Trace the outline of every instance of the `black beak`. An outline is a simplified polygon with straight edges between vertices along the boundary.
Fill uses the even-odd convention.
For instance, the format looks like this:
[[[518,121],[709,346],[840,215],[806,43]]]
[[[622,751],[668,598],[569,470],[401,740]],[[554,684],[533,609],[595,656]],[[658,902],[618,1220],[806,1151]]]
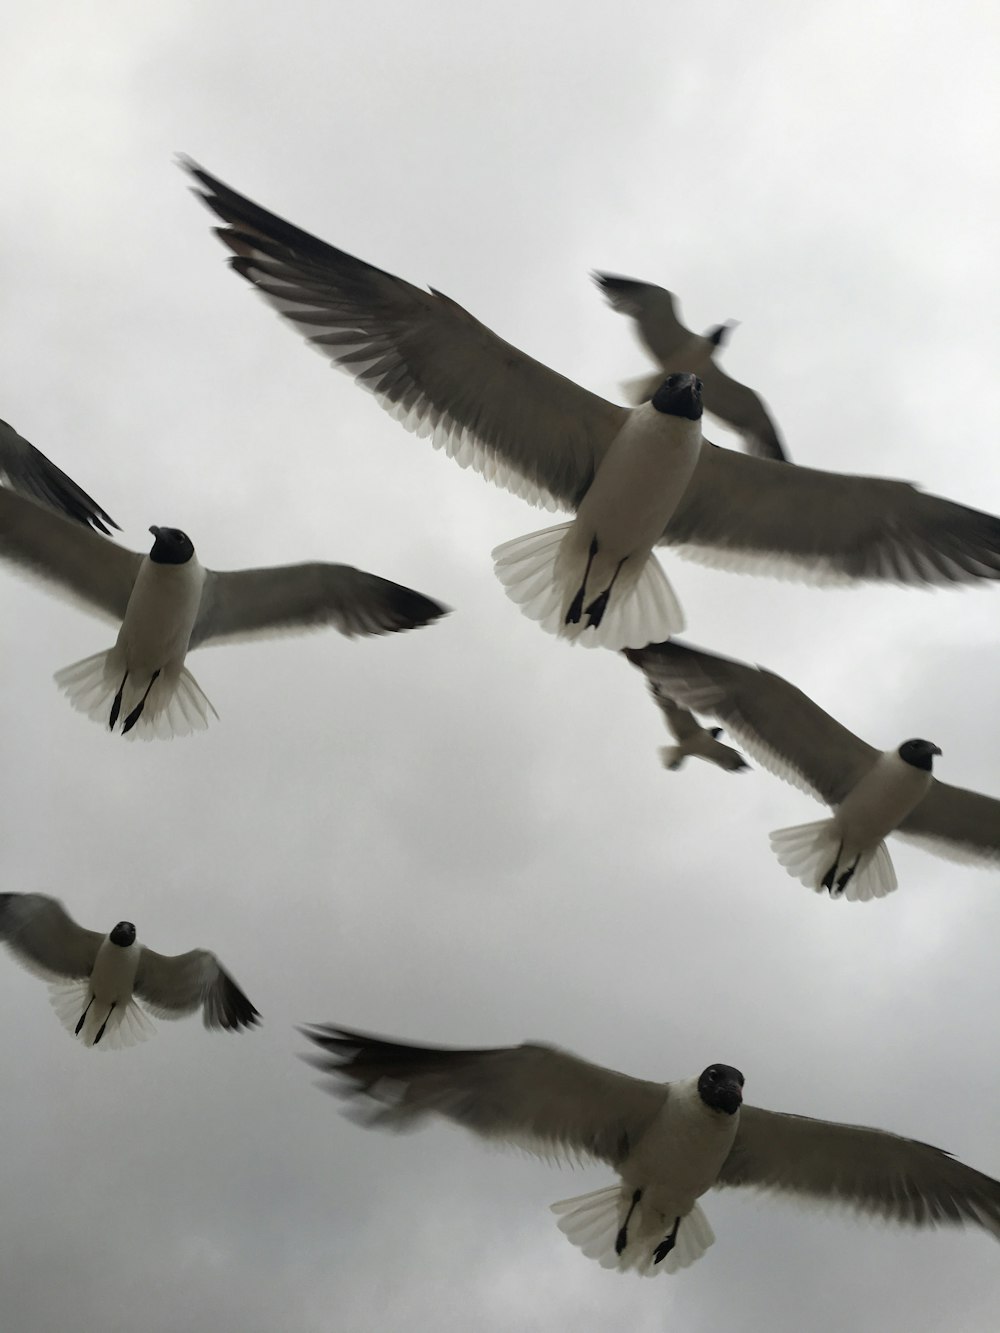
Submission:
[[[716,1104],[720,1110],[730,1115],[734,1114],[740,1109],[743,1098],[742,1086],[734,1081],[729,1081],[718,1088],[715,1095]]]
[[[149,527],[148,532],[156,538],[159,538],[161,529],[154,525]]]

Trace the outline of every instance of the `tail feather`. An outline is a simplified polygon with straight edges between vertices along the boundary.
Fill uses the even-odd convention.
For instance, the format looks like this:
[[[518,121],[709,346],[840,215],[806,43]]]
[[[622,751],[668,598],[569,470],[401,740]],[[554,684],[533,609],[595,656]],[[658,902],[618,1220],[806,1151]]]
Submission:
[[[644,1276],[654,1276],[660,1272],[671,1273],[688,1266],[701,1256],[714,1241],[714,1234],[700,1206],[696,1203],[689,1214],[681,1220],[674,1248],[660,1263],[655,1263],[655,1250],[668,1227],[658,1215],[653,1218],[644,1217],[642,1201],[634,1208],[628,1228],[628,1242],[620,1255],[615,1251],[616,1239],[628,1213],[632,1195],[627,1187],[615,1185],[552,1204],[550,1209],[559,1216],[558,1227],[584,1255],[597,1261],[603,1267],[620,1271],[635,1271]]]
[[[90,996],[89,980],[60,980],[50,984],[50,1003],[63,1026],[86,1046],[93,1046],[98,1032],[107,1019],[105,1029],[97,1045],[99,1050],[111,1050],[124,1049],[146,1040],[156,1032],[155,1026],[134,1000],[130,999],[126,1004],[117,1006],[109,1017],[107,1005],[95,1002],[88,1007]],[[80,1031],[76,1033],[76,1027],[86,1010],[86,1017]]]
[[[688,753],[679,746],[664,746],[659,748],[659,753],[663,766],[670,771],[675,771],[679,770]]]
[[[651,553],[638,568],[623,567],[598,626],[589,625],[586,613],[578,624],[565,623],[566,612],[577,590],[581,570],[567,562],[565,569],[558,569],[561,546],[573,523],[564,523],[512,540],[493,549],[495,572],[512,600],[519,604],[528,617],[539,622],[546,631],[583,645],[613,648],[638,647],[664,640],[684,628],[684,618],[672,588],[656,557]]]
[[[818,893],[826,892],[822,882],[831,866],[835,866],[834,880],[849,869],[853,856],[842,855],[840,835],[832,818],[773,831],[770,835],[770,844],[781,865],[795,878]],[[842,897],[849,901],[867,901],[885,896],[897,888],[897,880],[888,849],[883,841],[860,855],[857,866],[842,892],[832,891],[831,896]]]
[[[146,740],[180,737],[208,727],[210,715],[219,716],[186,667],[181,667],[179,671],[163,669],[150,689],[138,721],[125,735],[129,739],[140,738]],[[67,696],[72,707],[105,727],[109,725],[112,705],[126,672],[123,656],[116,647],[87,657],[64,668],[55,674],[56,684]],[[119,727],[141,701],[149,679],[130,675],[125,682],[118,718]]]

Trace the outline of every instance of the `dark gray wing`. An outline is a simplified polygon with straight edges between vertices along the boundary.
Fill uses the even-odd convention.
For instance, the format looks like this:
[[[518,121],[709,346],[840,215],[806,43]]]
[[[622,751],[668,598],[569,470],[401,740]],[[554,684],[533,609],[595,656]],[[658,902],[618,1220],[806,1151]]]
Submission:
[[[330,1026],[301,1029],[324,1053],[309,1062],[346,1085],[347,1094],[366,1095],[382,1105],[365,1116],[365,1123],[407,1129],[427,1113],[437,1113],[487,1139],[504,1142],[542,1156],[589,1157],[617,1165],[665,1103],[669,1085],[642,1081],[595,1065],[552,1047],[529,1043],[517,1047],[480,1050],[459,1050],[409,1045]]]
[[[713,360],[698,371],[703,383],[703,401],[705,409],[741,435],[748,450],[753,455],[778,461],[788,461],[787,454],[774,421],[763,399],[753,390],[725,373]]]
[[[200,186],[200,198],[226,223],[217,234],[234,253],[231,266],[333,363],[351,375],[408,429],[426,436],[457,461],[525,499],[550,508],[576,508],[628,412],[580,387],[504,341],[441,292],[423,290],[329,245],[254,204],[189,161],[184,164]]]
[[[703,447],[692,479],[661,540],[683,556],[714,566],[811,582],[846,583],[871,580],[934,585],[1000,578],[1000,518],[922,492],[907,482],[825,472],[710,446]]]
[[[224,969],[215,955],[208,950],[198,949],[176,956],[165,956],[143,946],[134,986],[135,993],[155,1015],[168,1019],[178,1018],[202,1007],[205,1027],[235,1031],[258,1024],[259,1013],[230,975]]]
[[[898,832],[921,842],[931,851],[954,860],[1000,865],[1000,800],[934,780],[930,790],[921,802],[899,825]]]
[[[594,272],[592,277],[613,309],[632,318],[636,332],[649,353],[662,367],[676,368],[673,364],[674,358],[696,335],[679,321],[676,310],[676,301],[673,293],[659,286],[619,275]]]
[[[101,934],[78,926],[57,899],[41,894],[0,893],[0,938],[27,969],[49,981],[56,978],[85,978],[91,974],[98,951],[105,937]]]
[[[71,599],[80,601],[89,609],[119,622],[123,619],[130,595],[143,557],[117,545],[108,539],[7,489],[0,488],[0,558],[7,560],[26,572],[44,580]]]
[[[199,614],[191,636],[190,646],[331,626],[347,636],[384,634],[423,626],[447,613],[447,608],[409,588],[345,565],[313,563],[307,564],[226,572],[207,571]]]
[[[888,1221],[918,1226],[979,1225],[1000,1239],[1000,1183],[958,1161],[940,1149],[881,1130],[836,1123],[743,1106],[735,1143],[720,1173],[717,1186],[748,1186],[805,1197],[817,1202],[845,1205]]]
[[[696,712],[717,717],[736,740],[768,770],[833,807],[839,804],[879,757],[879,752],[842,726],[800,690],[772,672],[671,641],[637,650],[627,649],[624,655],[646,675],[648,681],[673,699]]]
[[[7,422],[0,420],[0,477],[14,490],[80,523],[106,535],[119,525],[76,483],[37,449],[15,431]]]

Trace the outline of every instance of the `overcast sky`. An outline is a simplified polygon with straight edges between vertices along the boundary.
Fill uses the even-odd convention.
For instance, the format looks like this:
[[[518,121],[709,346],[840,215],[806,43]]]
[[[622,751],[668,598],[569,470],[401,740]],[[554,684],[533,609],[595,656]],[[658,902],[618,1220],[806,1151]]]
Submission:
[[[975,1333],[996,1327],[1000,1250],[985,1233],[906,1233],[746,1194],[704,1200],[718,1242],[693,1268],[651,1284],[602,1270],[564,1241],[546,1205],[612,1179],[492,1151],[448,1124],[396,1139],[357,1128],[313,1082],[294,1023],[327,1020],[425,1042],[476,1046],[542,1039],[648,1079],[686,1077],[718,1059],[743,1069],[750,1103],[884,1127],[935,1143],[998,1177],[998,875],[956,866],[894,841],[899,892],[868,905],[822,900],[785,875],[768,848],[768,830],[821,817],[820,806],[760,770],[736,777],[697,764],[666,774],[655,754],[665,735],[639,675],[618,656],[554,642],[507,600],[491,569],[492,546],[553,521],[410,437],[349,380],[314,355],[234,276],[173,159],[183,151],[260,203],[392,272],[443,290],[512,342],[604,396],[647,365],[626,322],[604,305],[587,272],[601,267],[672,287],[695,329],[738,318],[724,366],[764,394],[798,463],[905,479],[999,513],[997,15],[984,3],[918,3],[594,4],[48,3],[15,2],[7,11],[1,63],[0,414],[74,476],[120,521],[125,544],[148,550],[148,524],[182,525],[212,568],[321,558],[357,564],[448,602],[455,614],[425,631],[356,643],[332,633],[197,653],[188,663],[222,718],[207,733],[170,743],[127,744],[72,711],[50,680],[54,670],[111,644],[108,627],[1,569],[4,889],[56,893],[81,923],[102,930],[127,917],[154,949],[214,948],[263,1013],[263,1029],[237,1038],[163,1021],[148,1044],[118,1055],[85,1050],[63,1032],[38,981],[1,956],[0,1289],[5,1333],[263,1333],[789,1329]],[[664,554],[695,644],[777,669],[876,746],[929,736],[945,780],[1000,795],[997,629],[1000,591],[822,590],[707,571]]]

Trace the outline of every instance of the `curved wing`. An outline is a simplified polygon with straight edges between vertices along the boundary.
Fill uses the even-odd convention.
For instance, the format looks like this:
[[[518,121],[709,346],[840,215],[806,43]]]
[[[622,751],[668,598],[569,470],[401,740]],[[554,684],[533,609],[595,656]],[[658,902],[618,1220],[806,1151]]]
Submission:
[[[789,461],[775,423],[762,399],[755,391],[728,375],[712,360],[699,371],[703,384],[703,398],[705,409],[741,435],[750,453],[759,457],[780,461]]]
[[[79,600],[89,609],[119,622],[123,619],[130,595],[143,557],[48,509],[7,489],[0,488],[0,557],[47,582],[72,600]]]
[[[422,627],[447,613],[447,608],[411,589],[346,565],[312,563],[218,573],[207,570],[201,604],[189,646],[316,628],[331,627],[348,636],[382,634]]]
[[[102,934],[81,927],[75,923],[58,900],[43,894],[0,893],[0,938],[26,968],[45,979],[90,977],[103,938]]]
[[[917,1226],[978,1224],[1000,1239],[1000,1183],[958,1161],[940,1149],[881,1130],[835,1123],[744,1106],[734,1145],[720,1173],[717,1186],[749,1186],[805,1197],[818,1202],[842,1204],[889,1221]]]
[[[594,272],[592,277],[613,309],[633,319],[639,338],[650,354],[662,366],[671,365],[675,356],[695,336],[692,331],[682,324],[677,316],[675,295],[671,292],[659,286],[619,275]]]
[[[922,492],[907,482],[824,472],[711,446],[703,448],[688,488],[660,540],[685,557],[718,567],[813,582],[889,581],[906,584],[942,584],[1000,578],[1000,518]]]
[[[35,447],[22,437],[7,422],[0,420],[0,475],[12,489],[105,535],[109,535],[109,529],[119,526],[85,491]]]
[[[928,793],[915,809],[903,820],[897,831],[922,843],[931,851],[954,860],[1000,865],[1000,800],[934,780]]]
[[[674,700],[657,684],[651,680],[647,679],[650,691],[663,717],[668,730],[673,738],[681,742],[690,740],[700,733],[703,729],[690,710],[681,706]]]
[[[426,436],[458,462],[529,501],[550,508],[575,508],[628,411],[594,395],[507,343],[441,292],[423,290],[329,245],[254,204],[190,162],[183,163],[201,187],[199,196],[227,225],[216,232],[234,254],[231,266],[335,365],[346,371],[407,429]]]
[[[646,675],[647,680],[687,708],[717,717],[737,741],[768,770],[829,805],[837,806],[875,762],[880,753],[837,722],[800,690],[772,672],[669,641],[639,650],[625,649],[626,657]]]
[[[155,1015],[168,1019],[175,1019],[202,1007],[205,1027],[235,1031],[258,1024],[259,1013],[241,989],[223,968],[214,953],[200,948],[177,956],[165,956],[143,946],[133,991]]]
[[[308,1059],[318,1068],[345,1084],[348,1095],[366,1095],[382,1105],[365,1116],[365,1123],[399,1129],[410,1127],[427,1113],[438,1113],[484,1138],[517,1146],[541,1156],[591,1157],[614,1165],[620,1163],[651,1120],[660,1112],[668,1094],[668,1085],[642,1081],[592,1064],[551,1047],[529,1043],[517,1047],[480,1050],[457,1050],[403,1044],[331,1026],[301,1029],[324,1053]]]

